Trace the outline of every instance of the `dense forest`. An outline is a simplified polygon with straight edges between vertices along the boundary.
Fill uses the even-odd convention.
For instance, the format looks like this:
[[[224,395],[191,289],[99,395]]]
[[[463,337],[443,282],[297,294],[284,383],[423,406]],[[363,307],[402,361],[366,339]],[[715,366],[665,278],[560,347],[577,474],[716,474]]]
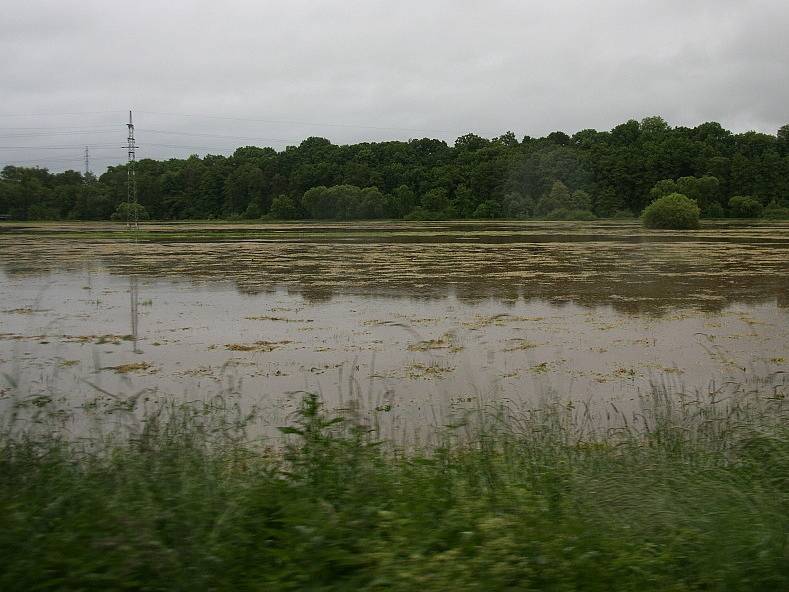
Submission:
[[[586,129],[571,135],[558,131],[541,138],[525,137],[519,140],[512,132],[488,140],[473,134],[458,137],[453,146],[435,139],[337,145],[315,136],[281,151],[250,146],[237,149],[231,156],[209,155],[162,161],[144,159],[135,164],[140,217],[156,219],[365,219],[528,218],[573,219],[637,216],[655,197],[678,191],[697,201],[703,217],[787,217],[789,208],[789,125],[782,126],[776,135],[753,132],[734,134],[713,121],[693,127],[671,127],[659,116],[638,121],[632,120],[605,131]],[[111,167],[98,178],[73,171],[51,173],[47,169],[6,166],[0,175],[0,216],[22,220],[70,219],[83,221],[126,217],[127,171],[124,165]]]

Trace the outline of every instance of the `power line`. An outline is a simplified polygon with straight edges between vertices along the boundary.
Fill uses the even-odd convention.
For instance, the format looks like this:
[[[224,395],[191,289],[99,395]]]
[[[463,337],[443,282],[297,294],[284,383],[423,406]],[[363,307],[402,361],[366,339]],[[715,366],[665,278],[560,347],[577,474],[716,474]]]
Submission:
[[[215,150],[234,151],[239,148],[239,146],[217,147],[196,146],[192,145],[169,144],[146,142],[143,143],[143,147],[153,146],[155,147],[178,148],[190,149],[203,150]]]
[[[49,113],[27,113],[29,114],[12,113],[0,114],[0,117],[6,118],[21,117],[50,117],[73,116],[100,114],[117,114],[124,113],[124,111],[112,110],[105,111],[95,111],[73,112]]]
[[[24,133],[0,135],[0,138],[32,138],[56,136],[84,135],[89,134],[108,134],[117,133],[110,130],[103,131],[87,130],[82,130],[80,131],[61,131],[42,133],[37,132],[35,133]]]
[[[37,150],[65,150],[78,148],[82,145],[61,145],[59,146],[0,146],[0,150],[24,150],[28,149]],[[116,144],[110,144],[89,144],[94,147],[116,147]]]
[[[83,161],[84,156],[80,155],[77,155],[72,158],[33,159],[29,159],[18,161],[7,161],[0,158],[0,164],[7,165],[23,166],[28,164],[51,163],[64,163],[73,162],[75,163]],[[119,158],[114,158],[102,157],[100,158],[93,158],[93,161],[107,162],[123,160]]]
[[[228,139],[245,140],[269,142],[289,142],[294,140],[279,138],[266,138],[242,136],[222,135],[205,133],[183,132],[172,130],[162,130],[143,128],[139,128],[140,130],[149,133],[190,136],[199,137],[207,137]]]
[[[0,128],[0,131],[17,132],[0,135],[0,139],[32,139],[64,136],[77,138],[84,135],[116,133],[107,125],[77,126],[55,126],[47,127],[12,127]],[[451,133],[445,130],[431,130],[411,128],[358,125],[344,123],[314,122],[260,119],[204,114],[184,114],[150,111],[141,111],[148,114],[181,117],[204,118],[231,121],[304,125],[381,130],[391,130],[415,132]],[[138,128],[150,135],[178,136],[227,140],[263,146],[269,143],[300,143],[304,138],[296,140],[280,138],[229,135],[156,128]],[[239,144],[228,146],[202,146],[160,142],[144,142],[142,148],[147,152],[157,148],[198,151],[227,157],[239,148]],[[44,145],[22,145],[0,146],[0,154],[4,151],[66,151],[85,148],[84,144],[58,144],[52,143]],[[35,117],[71,115],[114,114],[119,111],[87,111],[55,114],[0,114],[0,117]],[[108,143],[89,143],[88,148],[96,154],[96,150],[113,148],[118,145]],[[51,158],[16,162],[76,162],[78,159]],[[127,166],[131,169],[135,169],[136,155],[130,154],[131,144],[123,147],[127,150],[127,156],[134,156],[134,161],[127,161]],[[172,154],[156,156],[152,155],[147,158],[184,158]],[[130,118],[129,126],[133,147],[138,148],[133,139],[134,126]],[[94,159],[100,161],[114,161],[114,158]],[[136,179],[132,179],[134,187],[136,190]]]
[[[456,131],[425,128],[417,128],[394,126],[381,126],[340,122],[325,122],[297,120],[280,120],[226,116],[212,114],[167,112],[138,110],[138,113],[175,117],[199,118],[286,125],[295,125],[357,129],[366,129],[386,131],[396,131],[426,133],[451,134],[459,133]],[[115,110],[67,112],[53,113],[0,113],[0,118],[49,117],[118,114],[124,112]]]
[[[31,127],[27,126],[23,127],[0,127],[0,131],[15,130],[51,130],[55,129],[66,130],[73,130],[78,131],[82,130],[105,129],[111,129],[117,126],[104,125],[99,126],[61,126]]]
[[[165,112],[146,111],[138,111],[138,113],[179,117],[190,117],[236,121],[265,123],[274,124],[299,125],[325,127],[331,127],[380,130],[387,131],[422,132],[446,134],[458,133],[446,130],[410,128],[398,127],[376,126],[341,123],[317,122],[290,120],[272,120],[252,118],[247,118],[223,116],[206,114],[192,114]]]

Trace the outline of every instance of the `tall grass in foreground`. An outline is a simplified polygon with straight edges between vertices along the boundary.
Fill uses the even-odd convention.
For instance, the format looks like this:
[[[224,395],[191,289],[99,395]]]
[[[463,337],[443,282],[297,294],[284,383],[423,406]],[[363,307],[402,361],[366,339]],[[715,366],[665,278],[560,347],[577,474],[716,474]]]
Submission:
[[[447,430],[432,449],[403,451],[377,440],[358,420],[329,416],[316,397],[307,396],[287,432],[287,444],[274,450],[247,441],[243,424],[222,408],[168,405],[145,417],[144,428],[134,436],[79,442],[45,431],[6,428],[0,440],[0,590],[633,590],[785,590],[789,584],[789,432],[783,399],[750,395],[724,402],[702,403],[678,399],[656,389],[642,410],[609,429],[567,406],[556,405],[537,410],[492,409],[473,417],[473,428]]]

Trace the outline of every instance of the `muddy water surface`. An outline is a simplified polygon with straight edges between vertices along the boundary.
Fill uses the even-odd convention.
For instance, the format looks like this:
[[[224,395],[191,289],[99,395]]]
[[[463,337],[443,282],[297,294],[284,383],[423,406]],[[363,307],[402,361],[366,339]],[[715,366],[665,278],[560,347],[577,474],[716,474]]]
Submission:
[[[283,423],[303,391],[319,392],[333,405],[347,405],[350,399],[391,418],[388,429],[401,431],[446,420],[455,409],[492,400],[535,401],[544,397],[627,404],[657,380],[688,392],[706,392],[728,382],[784,391],[789,349],[789,225],[710,224],[698,232],[647,232],[634,223],[379,224],[353,225],[149,225],[134,240],[118,225],[0,225],[0,401],[18,397],[56,399],[71,405],[167,395],[196,400],[223,393],[260,406],[273,426]]]

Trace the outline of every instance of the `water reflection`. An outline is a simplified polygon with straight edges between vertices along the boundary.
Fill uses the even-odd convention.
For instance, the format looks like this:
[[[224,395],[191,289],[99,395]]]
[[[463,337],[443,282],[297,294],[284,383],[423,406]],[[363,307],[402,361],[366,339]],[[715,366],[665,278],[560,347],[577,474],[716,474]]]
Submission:
[[[143,353],[139,348],[139,294],[138,279],[136,275],[131,275],[129,278],[129,284],[130,304],[129,308],[130,316],[130,334],[133,345],[132,353],[139,354]]]
[[[0,234],[0,267],[9,275],[35,275],[60,270],[107,270],[115,274],[186,280],[195,283],[232,282],[242,294],[261,294],[284,287],[312,302],[326,302],[336,295],[356,295],[437,299],[451,295],[470,303],[490,298],[508,301],[533,298],[557,303],[570,302],[591,307],[609,304],[621,312],[663,314],[677,307],[691,307],[705,311],[718,311],[735,302],[776,302],[780,308],[789,304],[789,225],[726,225],[685,233],[648,232],[633,223],[572,225],[504,223],[496,225],[457,224],[408,226],[356,225],[249,227],[152,226],[139,243],[103,237],[103,225],[74,237],[74,227]]]
[[[21,392],[37,396],[59,393],[63,400],[81,404],[103,391],[125,400],[141,392],[193,399],[228,392],[252,404],[265,406],[270,422],[284,421],[295,399],[287,393],[320,392],[331,404],[361,397],[371,406],[383,406],[411,425],[481,399],[524,401],[550,394],[589,401],[630,400],[649,390],[651,380],[669,380],[688,392],[708,389],[712,384],[749,381],[751,376],[780,378],[786,370],[785,352],[789,350],[789,312],[770,303],[732,306],[715,313],[680,307],[660,316],[622,313],[609,306],[588,307],[523,298],[505,301],[493,298],[471,301],[449,296],[439,299],[373,297],[336,293],[327,301],[310,301],[299,291],[278,290],[246,295],[223,283],[196,284],[137,278],[145,299],[135,299],[128,277],[92,272],[89,284],[83,274],[63,272],[37,278],[0,276],[0,298],[16,306],[0,311],[0,373],[13,374]]]
[[[318,392],[336,405],[363,399],[368,407],[386,409],[392,430],[418,425],[484,399],[519,401],[550,395],[594,401],[628,401],[649,390],[651,380],[668,381],[689,392],[758,378],[773,388],[787,370],[786,353],[789,349],[789,226],[724,227],[685,234],[653,234],[631,225],[469,225],[381,226],[267,227],[265,237],[255,228],[152,227],[167,239],[130,241],[103,236],[104,226],[91,226],[88,236],[72,236],[78,226],[0,234],[0,374],[11,376],[24,396],[58,396],[68,404],[87,404],[99,393],[111,393],[113,401],[160,394],[190,399],[228,393],[265,408],[270,424],[281,426],[302,391]],[[8,381],[0,386],[0,398],[10,390]],[[196,236],[174,239],[174,231]]]

